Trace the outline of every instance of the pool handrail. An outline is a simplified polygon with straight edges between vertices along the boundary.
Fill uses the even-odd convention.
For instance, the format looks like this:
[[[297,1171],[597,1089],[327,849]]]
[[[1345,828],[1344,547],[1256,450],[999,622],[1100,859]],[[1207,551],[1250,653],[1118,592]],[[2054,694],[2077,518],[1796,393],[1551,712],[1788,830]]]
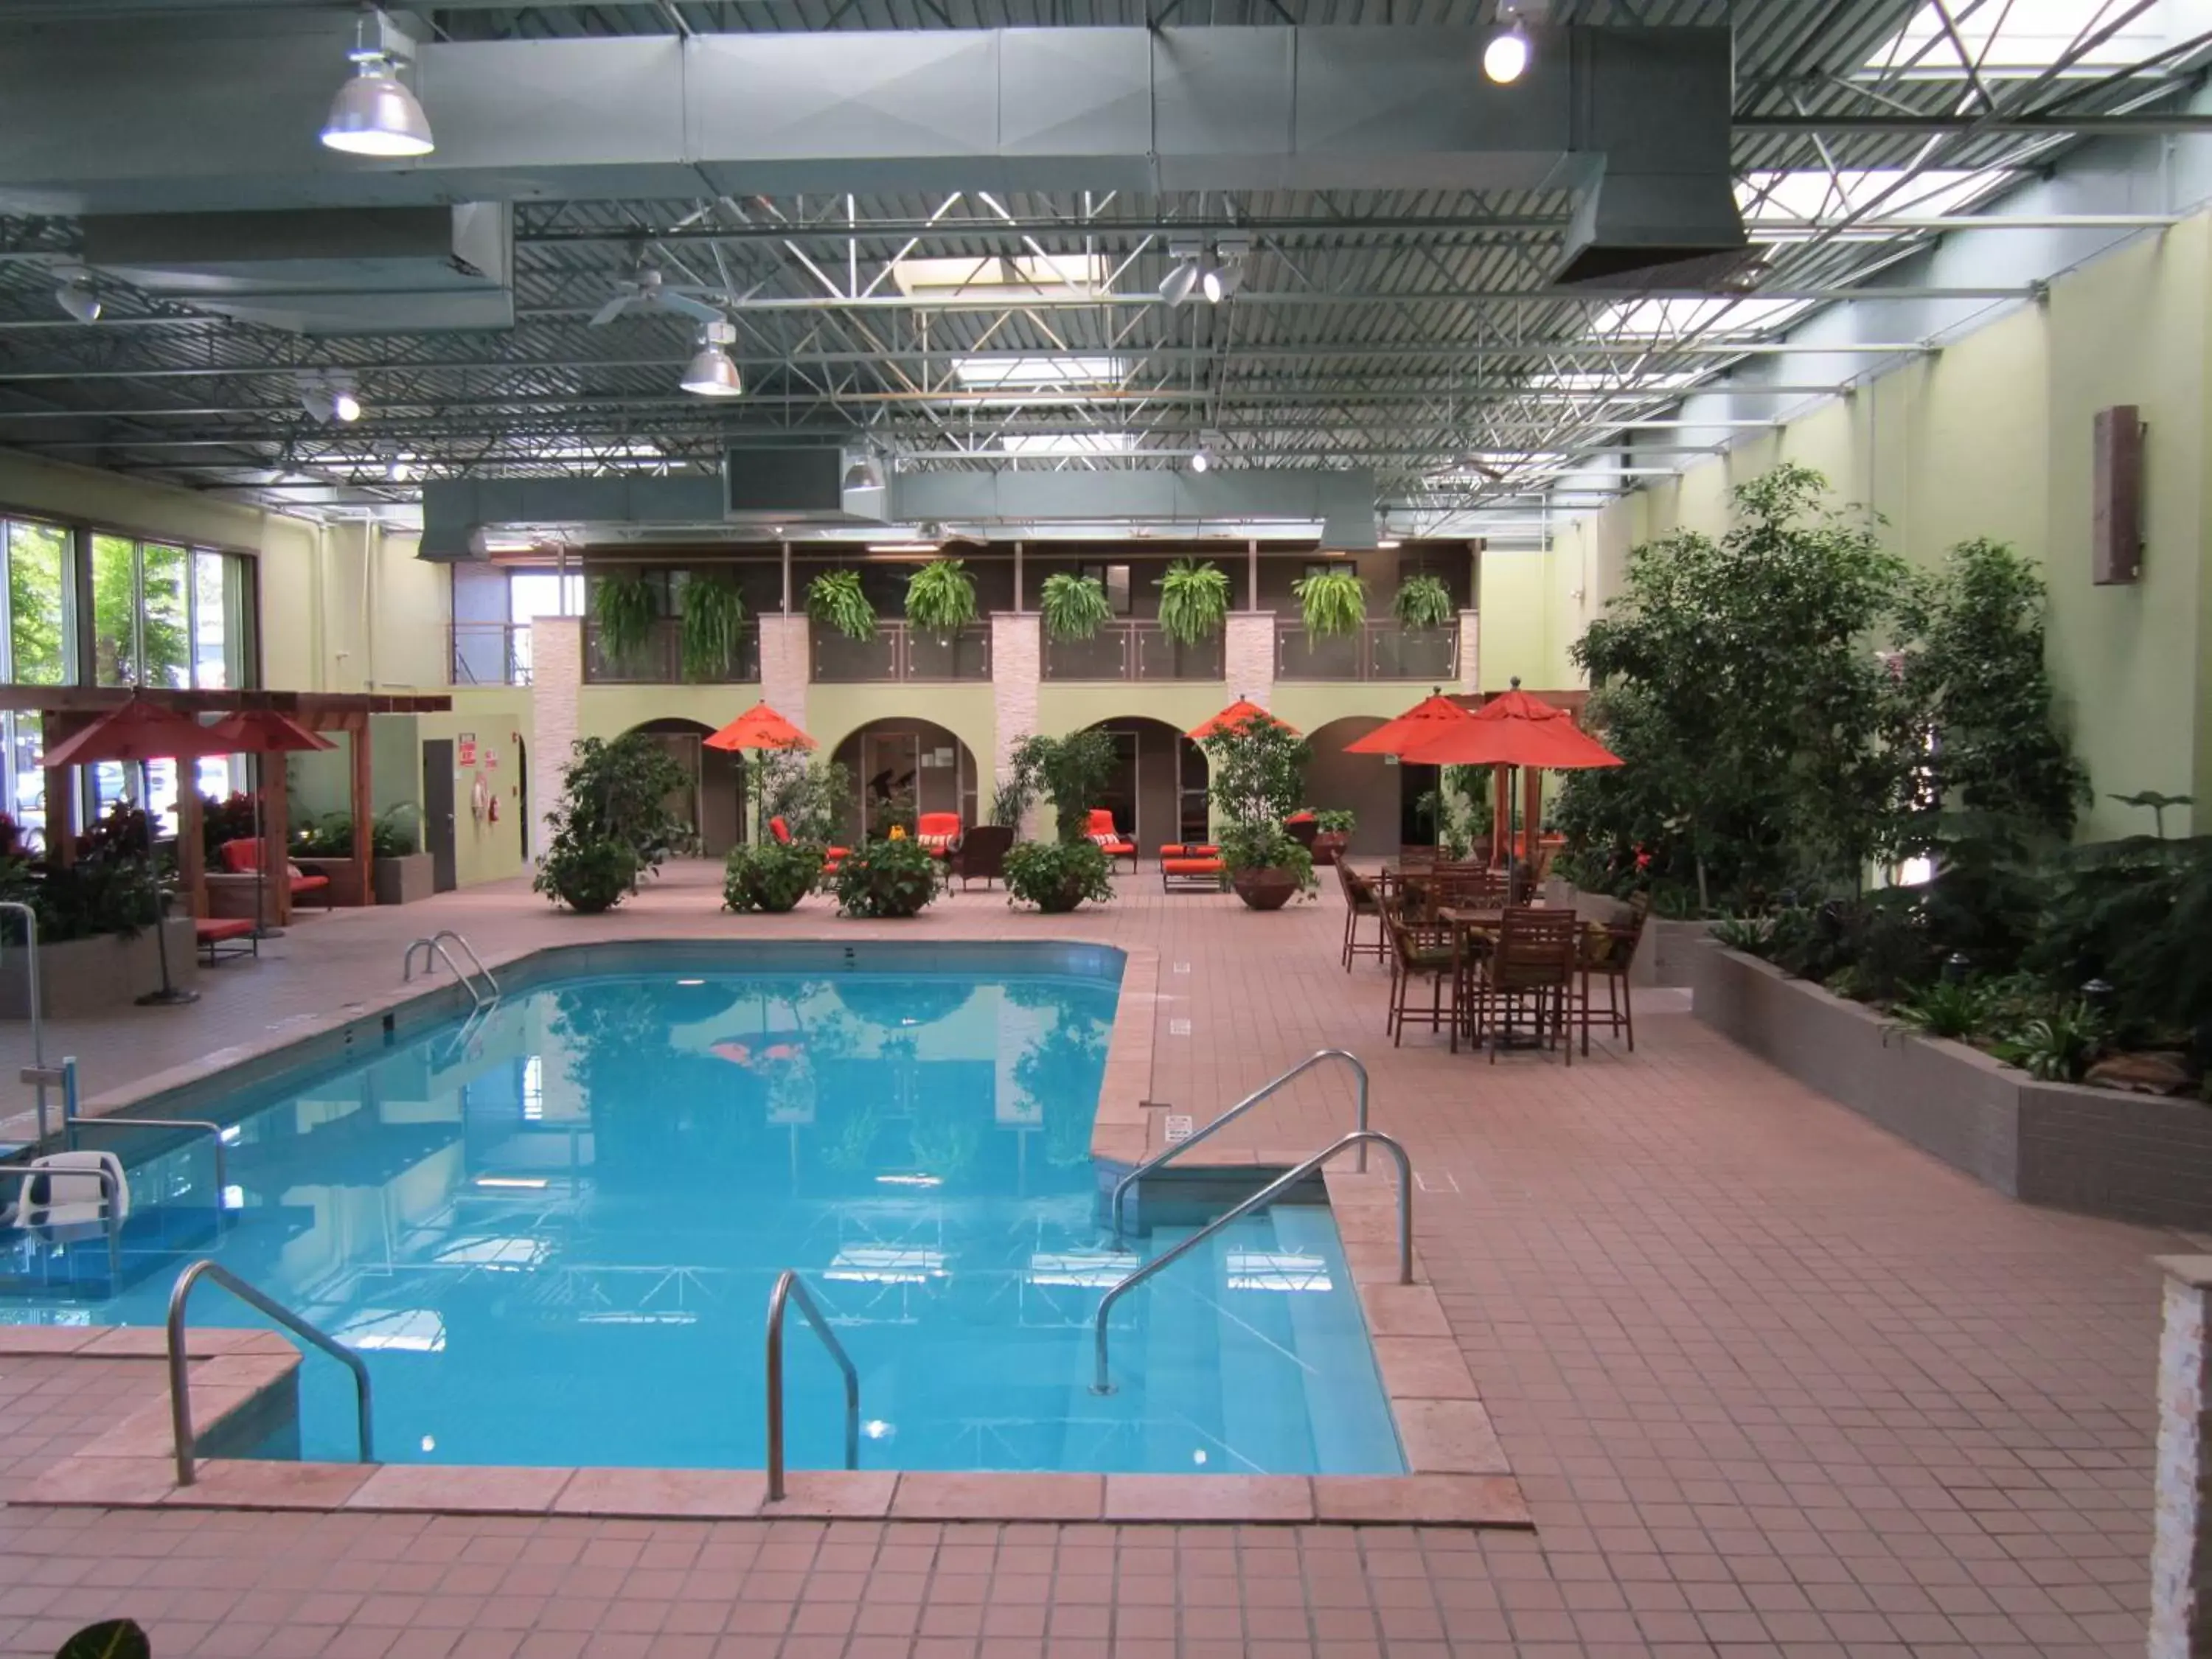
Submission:
[[[349,1367],[356,1382],[359,1462],[374,1462],[372,1423],[373,1387],[368,1369],[358,1355],[295,1313],[210,1258],[202,1258],[184,1269],[173,1287],[166,1321],[167,1357],[178,1486],[195,1484],[197,1442],[191,1419],[185,1316],[191,1291],[202,1278],[210,1278],[246,1304]]]
[[[124,1218],[120,1213],[122,1189],[113,1173],[102,1165],[60,1168],[35,1162],[0,1164],[0,1178],[15,1177],[23,1181],[26,1194],[30,1178],[40,1176],[77,1178],[93,1175],[100,1184],[104,1227],[109,1259],[111,1294],[119,1293],[121,1276],[120,1237]]]
[[[416,939],[408,945],[403,957],[403,983],[411,982],[416,951],[423,951],[427,972],[432,952],[445,963],[471,995],[478,1009],[498,1000],[502,994],[497,981],[468,940],[457,931],[447,927],[428,936]],[[457,944],[467,956],[475,970],[474,976],[464,970],[443,945],[448,939]],[[477,977],[489,988],[489,994],[478,988]]]
[[[39,1136],[42,1142],[49,1133],[47,1088],[61,1084],[61,1077],[46,1064],[43,1048],[43,1013],[36,911],[28,903],[15,901],[0,901],[0,913],[18,912],[23,920],[27,955],[26,976],[33,1063],[21,1070],[21,1080],[35,1085]]]
[[[85,1117],[71,1115],[64,1123],[64,1146],[75,1149],[76,1134],[86,1127],[187,1130],[209,1136],[212,1144],[217,1210],[222,1209],[222,1194],[227,1188],[227,1150],[222,1127],[211,1121],[117,1115]]]
[[[1376,1143],[1389,1152],[1398,1166],[1398,1237],[1401,1285],[1413,1284],[1412,1206],[1413,1175],[1410,1159],[1403,1146],[1394,1138],[1377,1131],[1361,1129],[1348,1133],[1248,1197],[1109,1288],[1101,1298],[1094,1316],[1095,1375],[1091,1392],[1101,1395],[1115,1393],[1109,1369],[1108,1316],[1115,1301],[1179,1259],[1225,1226],[1270,1202],[1351,1146]]]
[[[787,1269],[779,1275],[771,1294],[766,1328],[766,1498],[772,1503],[785,1498],[783,1355],[784,1313],[793,1299],[842,1372],[846,1401],[846,1469],[858,1468],[860,1385],[857,1370],[796,1270]]]
[[[1331,1060],[1348,1065],[1356,1074],[1357,1086],[1355,1129],[1364,1132],[1369,1127],[1369,1073],[1362,1060],[1347,1050],[1334,1048],[1319,1050],[1260,1086],[1202,1128],[1131,1169],[1116,1181],[1110,1198],[1110,1222],[1117,1245],[1123,1237],[1123,1200],[1127,1189],[1148,1174],[1184,1154],[1307,1072]],[[1356,1171],[1365,1173],[1365,1142],[1361,1142]]]

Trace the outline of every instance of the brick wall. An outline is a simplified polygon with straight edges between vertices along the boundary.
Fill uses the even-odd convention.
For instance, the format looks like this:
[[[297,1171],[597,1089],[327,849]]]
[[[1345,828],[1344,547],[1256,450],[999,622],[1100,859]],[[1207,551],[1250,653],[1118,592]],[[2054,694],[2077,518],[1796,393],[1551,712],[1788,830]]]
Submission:
[[[990,811],[991,784],[1004,781],[1009,772],[1012,746],[1023,738],[1038,732],[1038,690],[1041,677],[1042,644],[1039,617],[1032,612],[999,611],[991,615],[991,659],[994,725],[991,778],[978,791],[978,817],[987,817]],[[1026,836],[1038,834],[1042,809],[1034,808],[1021,830]]]
[[[543,856],[549,834],[543,818],[561,799],[560,776],[578,733],[583,649],[583,624],[580,617],[547,617],[532,622],[533,742],[531,760],[530,795],[536,819],[529,828],[532,858]]]
[[[2208,1332],[2208,1304],[2212,1304],[2212,1256],[2160,1258],[2166,1274],[2158,1379],[2159,1423],[2154,1486],[2155,1512],[2148,1659],[2204,1659],[2212,1654],[2212,1332]]]
[[[1459,612],[1459,690],[1468,695],[1480,690],[1480,613],[1471,609]]]
[[[1275,616],[1268,612],[1234,611],[1226,617],[1224,638],[1224,679],[1233,697],[1243,697],[1263,708],[1270,707],[1275,673]]]
[[[805,614],[790,615],[770,612],[758,617],[760,671],[763,700],[803,731],[806,726],[808,690],[811,681],[811,627]]]

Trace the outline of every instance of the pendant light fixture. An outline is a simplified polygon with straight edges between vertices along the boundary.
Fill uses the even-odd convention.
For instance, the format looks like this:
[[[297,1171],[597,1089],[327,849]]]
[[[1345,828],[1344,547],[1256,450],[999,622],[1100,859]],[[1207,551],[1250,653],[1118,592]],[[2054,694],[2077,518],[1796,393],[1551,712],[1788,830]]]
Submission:
[[[1485,48],[1482,61],[1485,76],[1493,83],[1509,86],[1522,78],[1531,58],[1531,43],[1522,21],[1521,7],[1509,0],[1499,7],[1499,16],[1506,26],[1492,37]]]
[[[702,325],[696,349],[684,373],[680,382],[682,390],[703,398],[733,398],[742,395],[744,388],[739,371],[726,349],[736,337],[733,325],[723,320]]]
[[[398,79],[397,61],[384,47],[369,44],[366,37],[373,21],[380,31],[382,21],[372,12],[362,21],[356,47],[348,54],[355,71],[335,94],[319,137],[325,147],[347,154],[380,158],[409,158],[429,155],[435,143],[427,116],[413,93]]]

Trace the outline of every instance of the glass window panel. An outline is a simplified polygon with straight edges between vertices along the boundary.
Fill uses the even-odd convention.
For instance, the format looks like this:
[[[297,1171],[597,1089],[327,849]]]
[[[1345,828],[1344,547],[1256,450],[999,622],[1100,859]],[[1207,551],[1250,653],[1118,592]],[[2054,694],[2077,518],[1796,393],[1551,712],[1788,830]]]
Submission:
[[[144,659],[142,684],[187,689],[191,684],[193,650],[186,586],[189,580],[190,555],[184,548],[150,543],[141,544],[143,606],[142,640]]]
[[[42,767],[43,722],[38,714],[10,710],[0,724],[0,736],[5,736],[6,810],[17,826],[20,845],[27,852],[39,852],[44,848],[46,817],[45,777]]]
[[[70,533],[60,526],[20,520],[7,525],[9,629],[7,678],[15,683],[54,685],[67,684],[69,661],[65,600]]]
[[[227,599],[226,568],[231,561],[219,552],[197,551],[191,556],[193,656],[193,684],[205,689],[226,689],[234,684],[228,644],[229,635],[229,608]],[[153,594],[149,576],[149,603]]]
[[[139,661],[137,641],[137,562],[135,544],[128,538],[96,532],[92,538],[94,684],[102,686],[120,686],[138,684]]]

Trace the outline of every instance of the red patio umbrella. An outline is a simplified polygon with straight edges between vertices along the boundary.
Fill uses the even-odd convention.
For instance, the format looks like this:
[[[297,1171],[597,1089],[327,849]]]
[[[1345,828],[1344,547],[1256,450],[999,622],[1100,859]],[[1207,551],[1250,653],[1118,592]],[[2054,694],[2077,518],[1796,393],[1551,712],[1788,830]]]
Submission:
[[[1401,751],[1402,759],[1413,763],[1503,766],[1540,769],[1583,769],[1620,765],[1621,760],[1580,730],[1569,712],[1520,691],[1517,678],[1509,691],[1490,700],[1462,722],[1441,724],[1429,739]],[[1523,821],[1522,856],[1524,863],[1532,863],[1534,823]],[[1511,790],[1509,783],[1507,798],[1510,812]]]
[[[1297,736],[1297,731],[1248,699],[1240,698],[1185,734],[1194,741],[1200,741],[1221,731],[1240,729],[1255,719],[1272,721]]]
[[[136,696],[99,718],[82,730],[46,751],[43,763],[48,769],[104,763],[142,763],[156,759],[190,760],[208,755],[233,752],[225,741],[187,715]],[[137,999],[143,1005],[182,1005],[198,1000],[198,992],[174,987],[170,981],[166,947],[165,903],[157,890],[155,931],[162,981],[161,988]]]
[[[258,857],[264,867],[270,859],[262,827],[264,777],[263,756],[334,750],[337,744],[283,714],[270,709],[233,711],[204,730],[225,740],[222,752],[250,754],[254,757],[254,840],[262,847]],[[271,872],[258,866],[255,885],[255,935],[261,938],[282,937],[283,929],[268,927],[264,917],[264,890]]]
[[[1425,741],[1451,724],[1474,718],[1469,710],[1440,693],[1432,692],[1430,696],[1371,732],[1346,745],[1345,753],[1402,756],[1407,749]]]
[[[763,700],[702,741],[705,746],[724,750],[815,749],[817,743]]]

